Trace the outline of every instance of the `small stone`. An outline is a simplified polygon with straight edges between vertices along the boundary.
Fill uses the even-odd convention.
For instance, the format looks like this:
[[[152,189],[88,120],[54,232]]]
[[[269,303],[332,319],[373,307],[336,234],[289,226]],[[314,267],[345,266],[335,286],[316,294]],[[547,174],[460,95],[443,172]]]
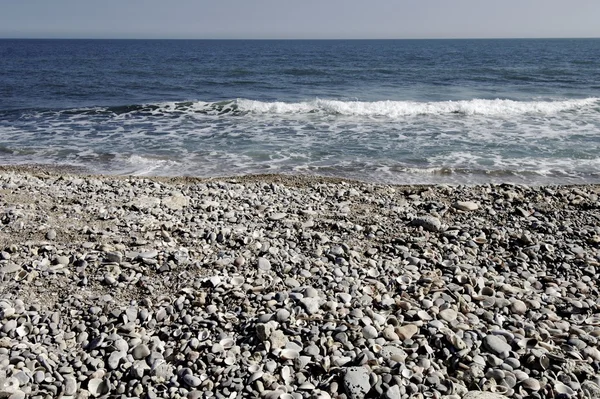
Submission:
[[[273,213],[267,218],[271,221],[277,221],[283,219],[287,216],[286,213]]]
[[[134,359],[139,360],[143,359],[150,355],[150,351],[147,345],[143,344],[140,344],[133,348],[132,356],[133,354]]]
[[[4,324],[2,327],[1,331],[7,334],[8,334],[17,328],[17,320],[13,319],[11,319],[4,323]]]
[[[285,309],[279,309],[276,313],[276,320],[281,323],[286,322],[289,318],[291,314],[290,314],[289,310]]]
[[[260,270],[267,271],[271,270],[271,264],[269,260],[265,258],[261,257],[260,256],[257,260],[258,269]]]
[[[511,346],[501,338],[497,336],[492,334],[488,334],[484,339],[484,343],[487,349],[498,356],[502,357],[502,355],[506,356],[511,349]]]
[[[360,399],[364,398],[371,388],[370,384],[369,373],[367,369],[363,367],[350,367],[346,369],[343,382],[345,390],[348,395],[350,399]]]
[[[105,254],[105,258],[104,258],[106,262],[115,263],[121,263],[122,259],[122,257],[121,253],[117,252],[108,252]]]
[[[449,323],[454,321],[457,317],[457,311],[453,309],[445,309],[439,312],[440,319],[441,318]]]
[[[186,374],[183,378],[183,382],[189,386],[194,388],[199,386],[202,382],[202,380],[198,377],[195,376],[191,374]]]
[[[501,394],[483,391],[469,391],[464,395],[462,399],[507,399],[507,396],[501,395]]]
[[[401,399],[402,395],[401,396],[400,387],[397,385],[395,385],[391,387],[385,392],[385,397],[388,399]]]
[[[513,313],[522,315],[526,313],[528,309],[526,304],[523,301],[519,300],[515,300],[511,305],[511,309]]]
[[[65,379],[64,384],[65,390],[64,394],[67,396],[70,396],[74,395],[77,391],[77,381],[74,375],[66,375],[62,377]]]
[[[56,259],[56,263],[60,265],[65,265],[65,266],[69,264],[70,260],[69,261],[69,257],[65,256],[58,256]]]
[[[541,389],[541,385],[539,381],[533,378],[527,378],[521,382],[521,384],[526,390],[531,391],[538,391]]]
[[[270,334],[269,339],[272,348],[282,348],[286,346],[288,342],[288,340],[285,334],[280,330],[275,330]]]
[[[402,326],[396,328],[395,331],[399,338],[403,341],[411,338],[417,333],[419,329],[416,325],[410,324]]]
[[[373,339],[377,338],[379,334],[378,333],[377,329],[371,325],[368,325],[364,327],[362,331],[363,337],[366,339]]]
[[[477,203],[469,201],[458,201],[453,204],[454,208],[455,208],[462,211],[472,211],[476,210],[480,207]]]
[[[174,194],[161,200],[162,205],[169,209],[174,210],[180,210],[189,205],[190,199],[181,193],[174,193]]]
[[[49,230],[48,230],[45,236],[47,240],[54,240],[56,238],[57,234],[55,230],[53,229]]]
[[[263,342],[267,340],[271,335],[273,331],[273,326],[269,323],[258,323],[256,326],[256,333],[258,338]]]
[[[244,257],[242,256],[237,256],[234,261],[234,265],[237,267],[241,267],[241,266],[245,265],[246,261]]]
[[[320,307],[320,299],[318,298],[311,297],[309,298],[303,298],[299,301],[304,307],[309,315],[310,315],[314,314],[318,312]]]
[[[433,216],[420,216],[422,217],[417,217],[412,220],[410,224],[413,226],[419,226],[428,231],[432,232],[436,232],[441,230],[441,221],[437,218]]]

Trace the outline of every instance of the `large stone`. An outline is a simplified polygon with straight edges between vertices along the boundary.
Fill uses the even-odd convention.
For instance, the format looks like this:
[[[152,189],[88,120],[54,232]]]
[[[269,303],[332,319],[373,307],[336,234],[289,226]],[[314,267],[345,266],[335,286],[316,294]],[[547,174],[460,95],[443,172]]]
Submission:
[[[363,367],[348,367],[345,373],[343,382],[345,390],[348,395],[350,399],[363,399],[369,391],[371,387],[369,377],[369,373],[367,369]]]

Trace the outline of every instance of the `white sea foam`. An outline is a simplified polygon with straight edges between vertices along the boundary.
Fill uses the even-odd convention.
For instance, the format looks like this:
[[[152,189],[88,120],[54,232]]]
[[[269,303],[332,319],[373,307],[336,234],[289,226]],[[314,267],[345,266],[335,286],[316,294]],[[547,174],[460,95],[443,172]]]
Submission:
[[[584,99],[544,101],[518,101],[502,99],[489,100],[485,99],[478,99],[459,101],[425,102],[403,101],[381,101],[369,102],[329,100],[317,99],[313,101],[292,103],[278,102],[266,102],[243,99],[236,100],[239,111],[261,114],[291,114],[322,113],[342,115],[369,116],[377,117],[381,116],[394,118],[406,116],[455,114],[493,116],[505,116],[525,114],[554,114],[559,112],[600,107],[600,98],[588,98]]]

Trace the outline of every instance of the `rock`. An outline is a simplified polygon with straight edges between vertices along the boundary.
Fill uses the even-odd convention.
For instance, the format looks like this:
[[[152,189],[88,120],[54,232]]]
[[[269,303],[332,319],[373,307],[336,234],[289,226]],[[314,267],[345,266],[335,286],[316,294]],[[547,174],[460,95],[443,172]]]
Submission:
[[[378,333],[377,329],[371,325],[368,325],[364,327],[362,331],[363,337],[366,339],[373,339],[377,338],[379,334]]]
[[[77,391],[78,385],[76,378],[74,375],[65,375],[64,377],[63,375],[64,381],[64,393],[66,396],[70,396],[74,395]]]
[[[410,224],[413,226],[419,226],[426,230],[431,232],[435,232],[440,231],[442,226],[441,221],[437,218],[433,216],[420,216],[422,217],[417,217],[412,220]]]
[[[385,391],[385,397],[388,399],[401,399],[402,397],[400,390],[400,388],[398,385],[394,385]]]
[[[122,261],[122,254],[119,252],[108,252],[103,256],[105,256],[105,260],[106,262],[117,263],[121,263]]]
[[[51,229],[47,231],[46,236],[45,234],[46,239],[50,240],[54,240],[57,236],[57,234],[55,230],[53,229]]]
[[[284,219],[287,216],[286,213],[273,213],[267,218],[271,221],[276,221]]]
[[[462,211],[472,211],[476,210],[480,207],[477,203],[469,201],[458,201],[453,204],[454,208],[455,208]]]
[[[320,307],[320,298],[310,297],[308,298],[301,298],[300,302],[306,310],[309,315],[312,315],[318,312]]]
[[[282,348],[286,346],[288,342],[288,340],[285,334],[280,330],[275,330],[270,334],[269,339],[272,348]]]
[[[193,388],[197,387],[203,382],[200,378],[195,376],[191,374],[185,374],[183,378],[183,382],[187,385]]]
[[[364,398],[371,388],[370,384],[369,373],[367,369],[363,367],[348,367],[345,372],[343,381],[345,390],[348,395],[350,399],[360,399]]]
[[[504,358],[512,348],[508,343],[501,338],[497,336],[492,334],[487,334],[484,339],[484,343],[485,347],[493,353],[500,356],[504,355]]]
[[[396,333],[402,342],[403,341],[411,338],[418,332],[419,328],[416,325],[410,324],[399,327],[398,326],[395,330]]]
[[[150,209],[158,207],[162,201],[158,198],[146,196],[141,196],[127,203],[127,206],[141,211]]]
[[[522,301],[520,300],[516,300],[512,303],[511,307],[511,311],[516,314],[523,315],[527,312],[528,309],[526,304]]]
[[[143,344],[140,344],[133,348],[132,354],[134,358],[134,359],[139,360],[143,359],[150,355],[152,353],[151,352],[147,345]]]
[[[271,264],[269,260],[265,258],[261,257],[260,256],[257,260],[257,265],[259,270],[267,271],[271,270]]]
[[[464,395],[462,399],[506,399],[509,397],[496,393],[481,391],[469,391]]]
[[[457,312],[453,309],[444,309],[439,312],[439,317],[448,322],[453,322],[457,317]]]
[[[180,210],[190,205],[190,199],[181,193],[173,193],[171,196],[163,198],[161,201],[162,205],[172,210]]]

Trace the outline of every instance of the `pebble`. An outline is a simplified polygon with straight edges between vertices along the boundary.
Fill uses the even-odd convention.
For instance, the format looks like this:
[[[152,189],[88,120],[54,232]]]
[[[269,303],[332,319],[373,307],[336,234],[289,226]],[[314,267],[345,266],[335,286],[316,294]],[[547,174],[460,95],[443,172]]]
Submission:
[[[512,349],[510,345],[505,341],[501,338],[495,335],[489,334],[485,336],[484,341],[485,346],[493,353],[497,355],[502,355],[506,356],[511,349]]]
[[[418,331],[419,330],[417,326],[412,324],[402,326],[395,329],[396,334],[399,336],[400,340],[404,341],[412,338]]]
[[[147,345],[143,344],[140,344],[133,348],[132,354],[134,359],[139,360],[143,359],[150,355],[152,353],[151,352]]]
[[[350,399],[360,399],[364,398],[369,391],[371,387],[369,377],[369,373],[367,369],[363,367],[348,367],[345,372],[343,381],[345,390],[348,395]]]
[[[422,217],[417,217],[412,220],[411,225],[415,226],[419,226],[426,230],[431,232],[435,232],[440,231],[442,226],[441,221],[437,218],[433,216],[420,216]]]
[[[13,204],[0,195],[0,278],[4,292],[0,299],[0,378],[4,383],[0,396],[64,397],[254,397],[296,399],[304,397],[442,397],[446,399],[520,397],[597,397],[600,389],[596,366],[600,358],[600,289],[599,206],[596,186],[534,187],[512,185],[405,187],[313,179],[310,184],[284,177],[252,177],[188,181],[134,177],[35,176],[0,171],[0,189],[18,187],[23,203]],[[52,231],[68,231],[69,242],[39,237]]]
[[[259,257],[257,261],[258,269],[260,270],[267,271],[271,270],[271,264],[269,260],[262,257]]]
[[[457,209],[463,211],[472,211],[476,210],[480,207],[477,203],[469,201],[458,201],[453,204],[453,206]]]

